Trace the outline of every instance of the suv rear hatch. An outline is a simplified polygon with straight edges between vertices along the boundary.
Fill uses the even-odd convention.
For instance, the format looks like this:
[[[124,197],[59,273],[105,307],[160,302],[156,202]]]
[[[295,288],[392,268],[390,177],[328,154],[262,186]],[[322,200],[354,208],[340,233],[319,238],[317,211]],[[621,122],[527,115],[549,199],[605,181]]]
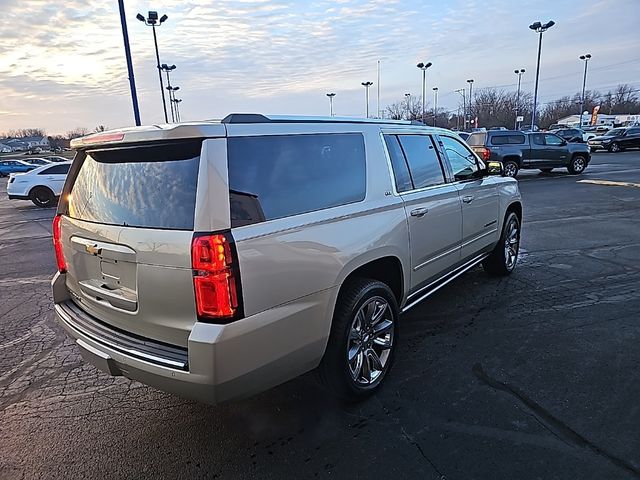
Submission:
[[[102,323],[144,337],[175,345],[186,347],[190,330],[196,320],[191,254],[197,186],[202,140],[157,142],[133,146],[119,145],[80,152],[70,174],[59,209],[62,246],[67,273],[65,281],[73,302],[81,309]]]

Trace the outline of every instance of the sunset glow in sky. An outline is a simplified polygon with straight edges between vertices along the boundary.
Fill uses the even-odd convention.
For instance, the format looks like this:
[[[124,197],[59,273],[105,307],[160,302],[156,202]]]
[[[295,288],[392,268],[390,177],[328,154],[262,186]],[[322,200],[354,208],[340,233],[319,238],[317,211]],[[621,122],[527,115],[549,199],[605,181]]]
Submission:
[[[176,1],[163,0],[143,1],[125,0],[142,123],[160,123],[163,119],[151,29],[135,19],[136,14],[155,10],[170,17],[158,30],[161,63],[177,64],[172,83],[180,86],[182,120],[221,118],[231,112],[328,115],[327,92],[335,91],[334,110],[337,115],[364,116],[364,91],[361,81],[376,81],[377,60],[381,60],[381,109],[409,93],[420,95],[421,75],[415,64],[420,61],[434,62],[428,73],[429,101],[432,87],[439,86],[441,108],[456,109],[459,98],[453,91],[467,86],[466,79],[475,78],[474,89],[492,86],[513,89],[516,83],[515,68],[526,68],[522,88],[532,90],[535,71],[537,35],[528,29],[530,22],[554,20],[557,24],[544,35],[540,96],[541,103],[580,91],[583,65],[578,56],[592,53],[587,89],[606,90],[624,82],[640,88],[640,0],[522,0],[462,0],[440,1],[363,0],[296,1],[292,0]],[[0,132],[18,128],[41,127],[53,135],[78,127],[92,128],[99,124],[115,127],[131,125],[133,120],[117,0],[0,0]],[[376,84],[371,91],[370,111],[377,111]]]

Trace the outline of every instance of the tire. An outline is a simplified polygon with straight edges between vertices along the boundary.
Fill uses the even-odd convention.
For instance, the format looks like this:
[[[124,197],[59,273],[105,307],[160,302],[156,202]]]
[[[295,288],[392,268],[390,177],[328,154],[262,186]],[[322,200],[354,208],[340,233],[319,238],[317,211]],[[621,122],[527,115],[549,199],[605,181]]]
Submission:
[[[515,212],[509,212],[505,219],[501,236],[496,246],[489,256],[483,262],[483,268],[488,274],[496,276],[505,276],[511,274],[516,266],[519,253],[521,227],[521,223],[519,218]]]
[[[46,187],[37,187],[30,191],[29,198],[37,207],[46,208],[54,206],[56,204],[55,197],[54,193],[50,189]]]
[[[363,400],[377,391],[391,368],[394,360],[398,336],[398,325],[399,311],[394,294],[386,284],[375,280],[358,278],[345,285],[337,300],[329,339],[324,356],[318,370],[320,380],[340,398],[353,402]],[[376,313],[382,316],[375,321]],[[349,355],[354,356],[349,362]]]
[[[517,175],[519,168],[518,163],[512,160],[508,160],[510,161],[506,161],[503,165],[504,176],[506,177],[510,177],[515,178]]]
[[[551,168],[541,168],[540,171],[547,174],[552,172],[553,169]]]
[[[610,146],[608,150],[612,153],[617,153],[621,151],[621,149],[618,143],[617,142],[613,142]]]
[[[575,155],[567,167],[568,173],[575,175],[583,173],[587,166],[588,162],[585,156],[579,155]]]

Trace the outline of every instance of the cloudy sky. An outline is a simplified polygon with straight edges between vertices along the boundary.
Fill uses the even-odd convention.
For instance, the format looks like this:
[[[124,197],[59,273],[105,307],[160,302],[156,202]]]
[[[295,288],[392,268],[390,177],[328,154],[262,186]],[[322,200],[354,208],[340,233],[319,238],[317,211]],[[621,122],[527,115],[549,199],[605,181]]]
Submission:
[[[434,63],[428,72],[428,89],[439,86],[439,107],[455,110],[459,97],[453,90],[466,86],[467,78],[475,78],[474,88],[496,86],[515,89],[515,68],[526,68],[522,88],[533,90],[537,42],[537,35],[527,28],[532,21],[553,19],[557,24],[545,34],[539,95],[542,102],[581,90],[583,64],[577,56],[592,53],[587,88],[605,90],[626,82],[640,88],[640,0],[233,0],[125,0],[142,123],[157,123],[163,120],[151,29],[135,19],[137,13],[155,10],[170,17],[158,30],[161,62],[177,65],[172,82],[180,86],[182,120],[220,118],[232,111],[328,115],[327,91],[335,92],[335,114],[364,116],[364,81],[376,81],[377,61],[381,61],[380,108],[402,98],[404,93],[420,94],[422,76],[414,64],[421,61]],[[133,124],[117,0],[0,0],[0,132],[16,128],[42,127],[51,134],[100,124],[115,127]],[[371,90],[371,112],[377,109],[376,85]]]

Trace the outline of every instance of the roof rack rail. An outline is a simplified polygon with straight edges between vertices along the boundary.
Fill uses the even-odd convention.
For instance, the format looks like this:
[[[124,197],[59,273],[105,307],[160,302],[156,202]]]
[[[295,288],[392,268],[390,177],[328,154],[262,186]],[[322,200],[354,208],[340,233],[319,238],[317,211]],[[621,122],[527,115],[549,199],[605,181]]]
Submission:
[[[350,117],[334,117],[312,116],[276,115],[269,115],[246,113],[231,113],[220,121],[224,124],[243,124],[266,123],[356,123],[379,124],[425,125],[422,122],[416,121],[381,119]]]

